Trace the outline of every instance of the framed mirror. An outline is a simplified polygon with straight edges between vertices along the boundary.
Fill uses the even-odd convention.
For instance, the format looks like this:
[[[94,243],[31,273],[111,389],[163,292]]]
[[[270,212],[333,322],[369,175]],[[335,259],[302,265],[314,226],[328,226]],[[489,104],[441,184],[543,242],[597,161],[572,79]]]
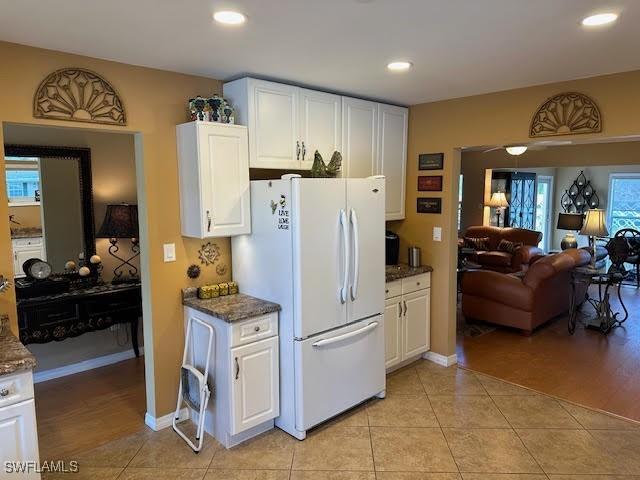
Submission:
[[[72,260],[77,263],[79,258],[89,259],[96,251],[91,168],[91,151],[87,148],[55,147],[19,145],[5,145],[6,186],[9,203],[9,218],[12,240],[15,277],[25,276],[21,265],[30,258],[39,258],[48,262],[54,272],[62,272],[67,261]]]

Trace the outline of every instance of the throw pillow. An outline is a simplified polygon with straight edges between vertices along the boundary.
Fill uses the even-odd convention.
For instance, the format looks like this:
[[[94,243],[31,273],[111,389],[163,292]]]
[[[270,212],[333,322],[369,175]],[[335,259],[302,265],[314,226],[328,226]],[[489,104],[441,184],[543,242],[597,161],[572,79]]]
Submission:
[[[475,250],[481,251],[485,251],[489,249],[489,241],[490,241],[489,237],[482,237],[478,238],[468,237],[464,237],[464,243],[466,247],[471,248]]]
[[[502,239],[499,244],[498,246],[498,250],[501,251],[512,254],[514,254],[516,250],[523,246],[523,242],[513,242],[503,239]]]

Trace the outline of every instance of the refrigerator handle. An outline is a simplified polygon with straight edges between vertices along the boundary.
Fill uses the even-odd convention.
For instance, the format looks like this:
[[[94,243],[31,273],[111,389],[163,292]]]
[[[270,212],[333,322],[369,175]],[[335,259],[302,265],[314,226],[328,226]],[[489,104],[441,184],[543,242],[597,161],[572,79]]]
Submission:
[[[351,300],[353,301],[357,298],[357,294],[359,279],[359,264],[360,262],[359,231],[357,215],[355,210],[351,208],[350,216],[350,220],[353,227],[354,260],[353,284],[351,286]]]
[[[342,285],[340,289],[340,299],[342,304],[346,303],[347,298],[348,282],[349,275],[350,255],[349,240],[348,229],[348,223],[347,216],[345,210],[341,209],[340,212],[340,222],[342,229],[343,242],[344,256],[344,272],[343,281]]]

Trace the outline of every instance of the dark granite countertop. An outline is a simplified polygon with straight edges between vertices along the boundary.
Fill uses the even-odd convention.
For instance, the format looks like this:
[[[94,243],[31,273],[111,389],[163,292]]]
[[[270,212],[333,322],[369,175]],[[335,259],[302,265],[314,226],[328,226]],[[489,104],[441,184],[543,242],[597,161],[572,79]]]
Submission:
[[[6,375],[11,374],[17,371],[32,369],[36,366],[36,362],[35,358],[18,339],[12,333],[9,329],[8,321],[8,317],[2,316],[0,319],[0,375]]]
[[[29,238],[42,237],[42,228],[29,227],[25,228],[11,228],[11,239],[25,238]]]
[[[403,264],[396,265],[387,265],[385,273],[385,281],[389,282],[425,273],[432,272],[433,268],[429,265],[425,265],[415,268],[409,267],[409,265]]]
[[[241,293],[230,295],[222,296],[210,299],[199,299],[197,296],[197,288],[188,288],[182,290],[183,300],[183,305],[190,307],[230,323],[274,312],[281,311],[281,306],[275,303],[260,299]]]

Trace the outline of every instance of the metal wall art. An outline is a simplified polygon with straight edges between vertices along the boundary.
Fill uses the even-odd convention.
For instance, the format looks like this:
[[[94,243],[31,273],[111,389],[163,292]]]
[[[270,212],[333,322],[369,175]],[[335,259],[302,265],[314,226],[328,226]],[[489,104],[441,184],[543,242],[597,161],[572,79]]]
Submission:
[[[595,102],[587,96],[580,93],[569,92],[559,94],[545,101],[538,109],[534,115],[530,127],[530,137],[540,137],[579,134],[598,133],[602,131],[602,119],[600,111]]]
[[[586,210],[598,208],[600,200],[594,188],[590,182],[585,176],[582,170],[569,188],[564,193],[561,198],[561,204],[565,213],[585,213]]]
[[[208,242],[202,245],[201,249],[197,252],[202,265],[208,266],[214,264],[220,256],[220,252],[219,247],[214,243]]]
[[[199,277],[201,273],[201,268],[197,265],[193,264],[188,267],[187,272],[187,276],[192,279],[195,279]]]
[[[35,94],[34,99],[33,113],[35,118],[41,118],[116,125],[126,125],[126,116],[123,104],[120,97],[110,83],[96,73],[84,69],[74,68],[66,68],[51,73],[40,84]]]

